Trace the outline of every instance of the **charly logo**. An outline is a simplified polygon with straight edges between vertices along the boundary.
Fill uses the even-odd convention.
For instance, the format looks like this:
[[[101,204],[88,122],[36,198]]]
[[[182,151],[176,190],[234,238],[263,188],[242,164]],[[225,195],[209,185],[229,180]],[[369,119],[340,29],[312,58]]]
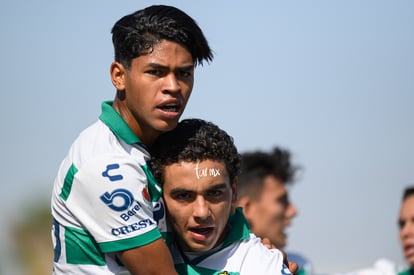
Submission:
[[[117,189],[110,193],[106,192],[100,197],[103,202],[109,207],[113,210],[118,211],[124,211],[131,207],[134,201],[134,197],[132,193],[129,191],[125,189]]]
[[[107,165],[106,170],[102,172],[102,176],[105,177],[109,178],[110,181],[118,181],[123,179],[123,176],[119,174],[115,174],[110,175],[109,173],[111,170],[115,170],[120,168],[120,165],[116,163],[112,164]]]

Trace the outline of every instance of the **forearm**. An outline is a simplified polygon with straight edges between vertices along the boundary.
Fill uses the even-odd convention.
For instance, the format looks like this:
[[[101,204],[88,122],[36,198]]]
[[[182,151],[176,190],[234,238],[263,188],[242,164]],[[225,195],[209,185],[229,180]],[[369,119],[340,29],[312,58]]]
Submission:
[[[141,247],[123,251],[118,253],[118,255],[129,271],[133,275],[175,275],[179,274],[175,271],[173,261],[170,253],[163,239],[159,239],[151,243]]]

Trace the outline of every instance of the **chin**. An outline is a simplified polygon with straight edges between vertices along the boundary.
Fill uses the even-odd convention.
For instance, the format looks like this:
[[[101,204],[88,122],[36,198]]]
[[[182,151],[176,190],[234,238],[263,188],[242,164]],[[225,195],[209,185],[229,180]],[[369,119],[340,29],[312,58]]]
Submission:
[[[166,122],[162,125],[160,125],[159,130],[161,132],[167,132],[172,130],[176,128],[178,123],[178,121],[173,121],[175,122]]]
[[[214,248],[214,245],[192,245],[194,246],[189,246],[191,251],[196,252],[205,252],[209,251]]]

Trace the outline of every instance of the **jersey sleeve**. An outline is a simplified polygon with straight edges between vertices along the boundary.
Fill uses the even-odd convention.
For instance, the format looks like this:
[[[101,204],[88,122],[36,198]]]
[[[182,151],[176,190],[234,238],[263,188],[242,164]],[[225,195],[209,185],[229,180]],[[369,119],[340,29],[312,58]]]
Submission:
[[[272,249],[270,250],[263,245],[260,241],[260,239],[256,239],[254,245],[252,245],[250,249],[243,262],[240,274],[261,274],[290,275],[292,274],[289,270],[287,266],[283,262],[283,254],[277,249]]]
[[[140,164],[137,160],[120,155],[100,155],[84,164],[80,168],[72,167],[72,172],[68,174],[65,180],[64,193],[66,192],[66,204],[69,209],[78,220],[81,226],[91,235],[103,252],[111,252],[129,249],[147,244],[161,237],[153,216],[152,206],[147,197],[148,179]]]

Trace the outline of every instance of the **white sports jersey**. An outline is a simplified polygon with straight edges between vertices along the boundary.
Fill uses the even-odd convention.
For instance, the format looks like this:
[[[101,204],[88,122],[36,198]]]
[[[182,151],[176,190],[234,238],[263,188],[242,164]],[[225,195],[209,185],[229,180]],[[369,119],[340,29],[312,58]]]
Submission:
[[[283,264],[283,255],[279,250],[275,249],[270,250],[262,244],[261,239],[250,233],[249,227],[242,213],[241,209],[237,209],[235,214],[229,219],[230,232],[223,244],[219,248],[194,256],[195,253],[182,253],[175,244],[170,248],[173,256],[176,269],[180,275],[194,275],[198,274],[209,275],[249,275],[256,274],[264,275],[291,274],[287,266]]]
[[[157,224],[159,220],[161,228],[165,223],[163,203],[159,201],[161,197],[161,189],[156,183],[147,165],[150,156],[145,147],[120,116],[112,107],[112,101],[102,103],[102,113],[99,120],[81,133],[70,149],[69,153],[62,163],[54,183],[52,198],[52,213],[54,220],[52,236],[54,248],[54,274],[116,274],[126,269],[116,257],[114,252],[137,247],[150,243],[161,237]]]

